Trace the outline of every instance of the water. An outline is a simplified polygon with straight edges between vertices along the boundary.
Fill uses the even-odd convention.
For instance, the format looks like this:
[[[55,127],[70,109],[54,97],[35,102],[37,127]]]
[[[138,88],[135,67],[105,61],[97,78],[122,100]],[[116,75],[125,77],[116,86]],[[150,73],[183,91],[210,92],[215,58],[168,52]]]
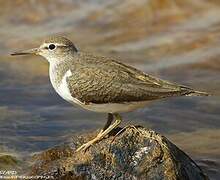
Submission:
[[[125,124],[129,123],[138,124],[153,128],[166,136],[194,159],[212,179],[220,179],[220,96],[220,59],[220,44],[219,40],[220,34],[220,4],[216,1],[195,0],[191,1],[181,1],[177,0],[171,1],[150,0],[104,1],[93,0],[75,1],[65,0],[37,2],[33,1],[0,1],[0,20],[0,133],[0,152],[13,153],[21,155],[41,151],[60,143],[73,133],[90,131],[103,127],[107,115],[89,112],[69,104],[60,98],[51,87],[48,76],[48,64],[42,57],[9,57],[9,53],[16,50],[35,47],[39,45],[45,36],[58,33],[66,36],[73,40],[78,48],[83,50],[120,58],[124,62],[164,79],[184,84],[214,94],[212,97],[188,97],[174,98],[156,102],[145,108],[129,113],[123,114]]]

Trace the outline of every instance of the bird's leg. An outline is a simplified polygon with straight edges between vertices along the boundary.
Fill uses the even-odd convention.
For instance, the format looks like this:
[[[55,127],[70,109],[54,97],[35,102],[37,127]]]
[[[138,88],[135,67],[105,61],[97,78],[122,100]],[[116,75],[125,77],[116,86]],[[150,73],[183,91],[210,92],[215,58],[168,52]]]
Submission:
[[[108,116],[107,121],[105,125],[101,131],[100,131],[98,135],[100,134],[108,128],[111,124],[114,118],[113,114],[112,113],[108,113]]]
[[[108,120],[106,124],[104,128],[106,127],[107,124],[108,126],[109,125],[107,128],[102,130],[95,138],[86,143],[81,146],[76,150],[77,152],[81,150],[85,151],[86,150],[92,145],[97,142],[104,138],[107,135],[115,128],[121,123],[122,119],[120,115],[116,113],[117,114],[113,114],[113,115],[115,118],[115,120],[113,124],[111,124],[110,126],[108,122],[109,120],[110,122],[109,118]]]

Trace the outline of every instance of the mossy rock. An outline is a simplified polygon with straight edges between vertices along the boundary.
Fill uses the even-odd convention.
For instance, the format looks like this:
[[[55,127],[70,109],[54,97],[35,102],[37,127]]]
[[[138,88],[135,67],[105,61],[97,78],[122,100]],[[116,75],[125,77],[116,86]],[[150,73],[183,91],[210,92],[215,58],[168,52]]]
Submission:
[[[19,160],[15,157],[11,155],[4,154],[0,154],[0,170],[8,170],[15,169],[19,164]]]

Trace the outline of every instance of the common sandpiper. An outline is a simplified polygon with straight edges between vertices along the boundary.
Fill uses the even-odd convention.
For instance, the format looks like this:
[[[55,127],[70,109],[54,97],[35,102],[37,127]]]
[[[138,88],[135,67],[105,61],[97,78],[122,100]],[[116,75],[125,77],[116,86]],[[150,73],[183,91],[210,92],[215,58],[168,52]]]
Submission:
[[[85,150],[98,141],[102,139],[121,123],[122,118],[118,113],[127,112],[146,106],[150,102],[164,98],[182,96],[207,96],[209,93],[197,91],[189,87],[165,81],[147,74],[131,66],[122,63],[112,58],[79,51],[71,41],[64,37],[58,36],[51,36],[44,40],[44,42],[37,48],[12,53],[11,55],[26,55],[31,54],[43,56],[49,63],[49,74],[52,85],[56,92],[64,99],[72,104],[76,104],[88,110],[104,113],[108,113],[108,119],[104,127],[95,138],[80,146],[77,150]]]

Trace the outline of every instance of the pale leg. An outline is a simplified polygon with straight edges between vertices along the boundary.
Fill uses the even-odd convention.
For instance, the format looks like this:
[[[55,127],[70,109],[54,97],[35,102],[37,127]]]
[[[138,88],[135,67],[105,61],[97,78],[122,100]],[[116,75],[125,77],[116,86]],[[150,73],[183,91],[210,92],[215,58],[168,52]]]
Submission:
[[[77,152],[81,150],[85,151],[87,149],[92,145],[99,141],[105,137],[107,135],[115,128],[120,124],[122,120],[120,115],[118,114],[114,114],[112,115],[116,118],[115,119],[114,123],[109,126],[98,134],[95,138],[86,143],[81,146],[76,150]],[[107,122],[104,128],[105,128],[108,123],[108,122]],[[109,121],[109,119],[107,120]]]
[[[108,116],[107,121],[104,127],[99,133],[100,134],[110,126],[114,118],[113,114],[109,113],[108,112]]]

